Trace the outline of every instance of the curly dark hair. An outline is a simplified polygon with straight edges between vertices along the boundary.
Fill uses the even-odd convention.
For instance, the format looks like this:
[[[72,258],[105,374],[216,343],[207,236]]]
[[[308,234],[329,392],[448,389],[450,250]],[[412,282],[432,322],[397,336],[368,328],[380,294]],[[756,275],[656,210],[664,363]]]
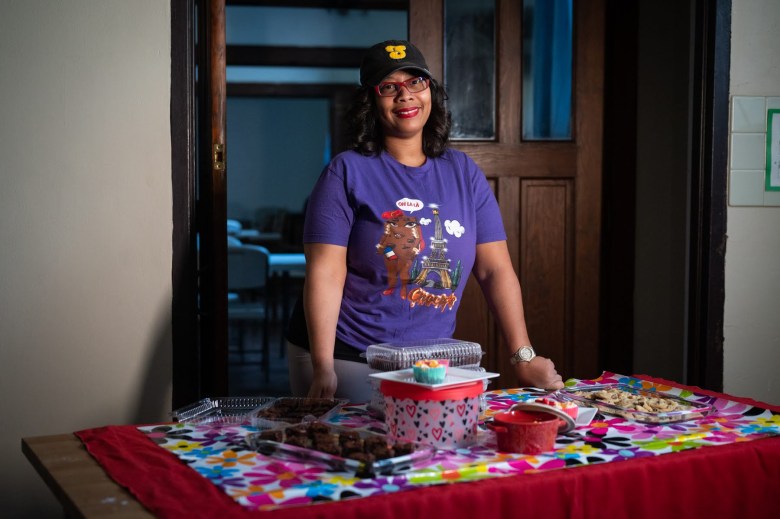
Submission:
[[[354,93],[350,107],[346,114],[347,131],[350,148],[364,155],[378,155],[384,148],[383,129],[376,116],[376,97],[372,86],[361,86]],[[451,115],[446,106],[447,95],[444,87],[434,79],[430,77],[431,101],[431,112],[428,120],[423,130],[423,151],[426,156],[434,158],[442,155],[448,146],[451,123]]]

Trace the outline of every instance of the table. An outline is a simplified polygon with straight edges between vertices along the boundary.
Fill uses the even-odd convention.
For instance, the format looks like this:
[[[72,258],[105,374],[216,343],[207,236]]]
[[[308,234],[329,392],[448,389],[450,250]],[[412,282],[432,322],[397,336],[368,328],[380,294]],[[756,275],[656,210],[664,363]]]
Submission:
[[[301,275],[305,274],[306,264],[305,255],[302,253],[270,253],[268,261],[269,265],[269,275],[290,275],[292,274]]]
[[[114,517],[121,515],[125,517],[150,518],[154,516],[125,489],[113,481],[104,470],[87,451],[81,441],[73,434],[62,434],[58,435],[22,439],[22,451],[61,503],[67,516],[80,517]]]
[[[241,241],[249,244],[273,247],[282,242],[282,235],[278,232],[261,232],[255,229],[243,229],[234,234]]]
[[[365,517],[504,517],[517,516],[536,517],[753,517],[774,515],[780,483],[780,436],[713,447],[704,447],[659,456],[535,473],[528,473],[465,483],[434,486],[402,492],[300,507],[289,507],[271,511],[253,512],[231,502],[218,512],[208,507],[226,503],[227,495],[183,464],[171,464],[152,459],[142,468],[144,477],[173,482],[188,476],[186,494],[181,498],[188,508],[182,516],[261,517],[276,519],[320,517],[341,519]],[[109,517],[111,513],[95,506],[96,501],[126,498],[128,494],[119,487],[112,488],[101,468],[87,457],[83,447],[72,434],[23,440],[23,450],[66,508],[97,517]],[[132,452],[151,446],[146,438],[140,437],[145,442],[131,445]],[[126,517],[148,517],[146,511],[134,509]],[[155,449],[138,455],[171,454],[151,444]],[[780,414],[780,407],[762,406],[771,407],[774,414]],[[98,491],[105,488],[105,497]]]

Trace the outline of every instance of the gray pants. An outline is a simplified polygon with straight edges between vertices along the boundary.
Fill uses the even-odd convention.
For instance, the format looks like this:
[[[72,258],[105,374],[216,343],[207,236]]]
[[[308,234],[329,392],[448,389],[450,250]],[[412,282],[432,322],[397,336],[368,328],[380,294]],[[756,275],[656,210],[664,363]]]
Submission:
[[[373,388],[378,385],[378,380],[369,377],[368,375],[379,371],[370,368],[365,363],[336,359],[334,365],[338,381],[335,397],[346,399],[353,403],[362,403],[369,402],[374,394]],[[300,397],[307,396],[313,377],[313,371],[310,352],[287,341],[287,353],[290,387],[293,396]]]

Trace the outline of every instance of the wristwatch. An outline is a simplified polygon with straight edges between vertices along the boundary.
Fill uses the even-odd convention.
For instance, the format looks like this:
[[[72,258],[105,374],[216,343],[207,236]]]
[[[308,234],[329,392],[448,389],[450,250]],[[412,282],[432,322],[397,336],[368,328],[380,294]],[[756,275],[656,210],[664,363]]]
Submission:
[[[531,345],[524,345],[526,346],[521,346],[518,350],[514,352],[510,358],[510,362],[513,366],[521,362],[530,362],[536,355],[534,350]]]

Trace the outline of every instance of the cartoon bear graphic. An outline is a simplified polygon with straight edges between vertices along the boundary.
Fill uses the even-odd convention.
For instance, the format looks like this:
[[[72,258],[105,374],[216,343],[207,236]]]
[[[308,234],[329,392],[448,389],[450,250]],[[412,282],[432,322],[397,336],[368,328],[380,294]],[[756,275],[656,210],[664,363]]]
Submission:
[[[411,267],[416,257],[424,247],[424,243],[416,217],[406,215],[400,210],[382,212],[382,217],[385,221],[384,233],[376,247],[378,254],[383,254],[388,276],[388,288],[382,292],[385,296],[394,293],[396,285],[400,283],[400,294],[402,299],[406,299]]]

